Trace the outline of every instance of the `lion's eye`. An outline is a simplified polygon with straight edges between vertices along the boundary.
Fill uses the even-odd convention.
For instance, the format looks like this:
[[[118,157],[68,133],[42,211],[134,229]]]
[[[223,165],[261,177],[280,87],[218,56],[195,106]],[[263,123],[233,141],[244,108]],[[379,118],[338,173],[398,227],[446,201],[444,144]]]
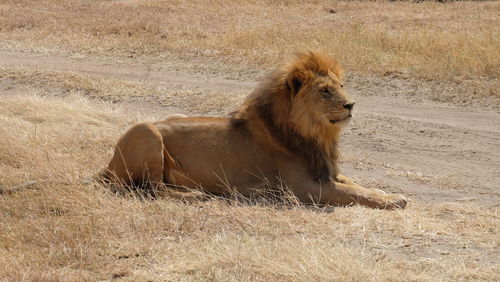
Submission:
[[[344,86],[344,84],[341,84],[340,87],[343,88]]]
[[[322,88],[320,91],[321,94],[328,97],[332,95],[332,94],[329,89],[325,87],[326,88]]]

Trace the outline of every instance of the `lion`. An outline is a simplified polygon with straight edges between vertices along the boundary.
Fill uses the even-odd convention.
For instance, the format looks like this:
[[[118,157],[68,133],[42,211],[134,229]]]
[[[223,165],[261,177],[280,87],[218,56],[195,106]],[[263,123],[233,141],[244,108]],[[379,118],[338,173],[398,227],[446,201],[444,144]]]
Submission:
[[[205,193],[196,192],[201,190],[217,195],[226,195],[235,191],[244,196],[250,196],[281,184],[286,186],[300,202],[327,205],[337,205],[344,206],[358,204],[373,208],[387,209],[404,208],[408,202],[401,194],[387,194],[379,190],[365,188],[339,173],[338,163],[339,155],[338,143],[342,130],[351,120],[355,103],[343,88],[343,69],[335,59],[320,51],[307,51],[295,54],[269,74],[247,98],[239,108],[228,117],[188,117],[180,115],[171,116],[162,121],[135,124],[118,140],[112,159],[102,175],[105,180],[115,183],[130,184],[146,183],[153,186],[158,194],[186,200],[195,200]]]

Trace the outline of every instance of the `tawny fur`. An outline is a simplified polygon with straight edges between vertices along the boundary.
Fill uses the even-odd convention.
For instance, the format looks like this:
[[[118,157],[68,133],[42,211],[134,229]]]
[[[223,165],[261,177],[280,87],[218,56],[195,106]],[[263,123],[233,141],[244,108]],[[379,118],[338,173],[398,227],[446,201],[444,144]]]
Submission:
[[[167,196],[185,199],[197,199],[201,194],[179,190],[184,188],[201,189],[217,194],[225,194],[235,190],[246,196],[266,188],[265,183],[284,184],[303,202],[313,202],[323,204],[346,205],[357,203],[371,207],[392,209],[406,206],[406,198],[396,194],[385,194],[375,190],[363,188],[339,173],[337,164],[339,155],[338,143],[342,128],[346,126],[351,117],[354,101],[342,88],[343,70],[337,61],[324,53],[308,51],[296,54],[286,61],[266,78],[230,118],[173,116],[159,122],[136,124],[119,139],[114,155],[103,176],[107,180],[126,184],[139,183],[148,183]]]
[[[246,123],[247,127],[255,136],[259,136],[264,146],[268,146],[270,150],[288,151],[293,154],[302,154],[304,158],[308,159],[310,171],[317,180],[327,181],[338,174],[337,161],[339,156],[338,147],[340,128],[318,122],[314,118],[318,111],[312,105],[300,104],[299,113],[292,111],[294,96],[289,93],[295,91],[294,80],[298,80],[303,84],[311,83],[316,76],[327,76],[333,74],[340,82],[343,78],[343,70],[337,61],[323,53],[317,52],[306,52],[297,55],[271,73],[247,99],[237,112],[232,115],[235,124]],[[308,145],[306,149],[299,145]],[[328,170],[321,172],[321,168]]]

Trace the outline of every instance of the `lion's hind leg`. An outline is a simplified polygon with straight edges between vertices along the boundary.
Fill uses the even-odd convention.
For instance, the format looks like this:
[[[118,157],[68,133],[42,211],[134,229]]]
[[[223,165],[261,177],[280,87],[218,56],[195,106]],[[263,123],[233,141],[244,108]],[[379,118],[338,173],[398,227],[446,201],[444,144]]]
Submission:
[[[164,181],[169,179],[175,163],[164,147],[163,138],[157,127],[150,123],[138,123],[133,126],[118,140],[113,157],[106,170],[105,178],[114,188],[132,185],[143,189],[154,197],[169,197],[186,201],[197,200],[201,199],[203,194],[189,191],[184,192],[173,190]]]
[[[136,183],[143,183],[146,181],[157,183],[163,181],[163,139],[158,129],[152,123],[139,123],[132,126],[125,134],[121,136],[115,148],[114,154],[107,168],[108,179],[112,182],[122,183],[128,185]]]

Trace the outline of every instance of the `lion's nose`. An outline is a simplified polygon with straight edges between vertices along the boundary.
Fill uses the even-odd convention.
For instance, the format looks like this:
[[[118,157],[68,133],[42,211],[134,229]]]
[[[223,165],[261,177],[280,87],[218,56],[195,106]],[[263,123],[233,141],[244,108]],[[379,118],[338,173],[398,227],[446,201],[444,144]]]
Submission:
[[[345,109],[352,110],[352,109],[355,104],[355,102],[353,102],[349,103],[343,104],[343,106]]]

